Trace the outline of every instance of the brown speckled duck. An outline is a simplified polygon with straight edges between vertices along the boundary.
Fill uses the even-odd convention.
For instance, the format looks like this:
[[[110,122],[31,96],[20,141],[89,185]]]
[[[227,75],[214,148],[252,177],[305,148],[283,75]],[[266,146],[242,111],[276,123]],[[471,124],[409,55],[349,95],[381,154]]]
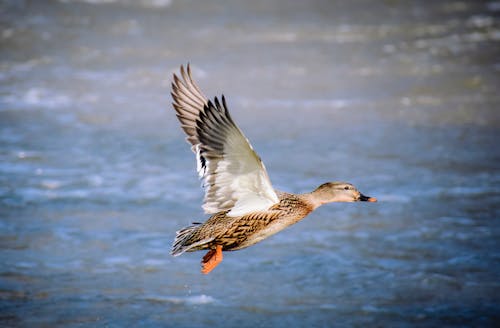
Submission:
[[[193,81],[189,64],[186,71],[180,66],[180,78],[174,73],[172,87],[173,106],[197,160],[197,169],[205,190],[203,210],[212,216],[204,223],[195,223],[178,231],[170,254],[177,256],[187,251],[209,250],[202,260],[202,273],[207,274],[215,268],[223,259],[222,252],[241,249],[252,245],[301,220],[318,207],[328,202],[348,202],[363,201],[376,202],[375,198],[363,195],[351,184],[343,182],[326,182],[310,193],[294,194],[277,191],[273,188],[263,163],[239,128],[232,120],[223,95],[220,103],[217,97],[212,101],[208,100]]]

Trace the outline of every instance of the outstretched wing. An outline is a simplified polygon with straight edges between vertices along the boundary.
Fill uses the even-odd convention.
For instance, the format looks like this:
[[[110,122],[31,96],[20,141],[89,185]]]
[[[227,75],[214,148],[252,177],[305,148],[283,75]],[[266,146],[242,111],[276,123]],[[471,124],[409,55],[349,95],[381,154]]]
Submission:
[[[212,214],[223,211],[229,211],[228,216],[239,216],[250,212],[265,210],[279,201],[270,181],[264,165],[244,135],[234,122],[228,111],[224,96],[222,96],[222,103],[215,97],[213,103],[205,97],[192,79],[189,63],[186,72],[182,65],[180,69],[181,78],[174,74],[174,79],[172,86],[173,105],[182,128],[187,135],[187,139],[196,155],[198,172],[203,181],[205,192],[203,208],[206,213]]]

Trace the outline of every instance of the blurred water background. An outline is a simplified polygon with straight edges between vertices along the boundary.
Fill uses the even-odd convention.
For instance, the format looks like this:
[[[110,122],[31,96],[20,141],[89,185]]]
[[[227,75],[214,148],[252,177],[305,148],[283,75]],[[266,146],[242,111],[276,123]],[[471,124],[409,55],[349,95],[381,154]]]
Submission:
[[[500,318],[500,155],[499,140],[500,1],[412,1],[408,0],[300,1],[83,0],[39,1],[0,1],[0,327],[332,327],[485,327],[498,325]],[[354,183],[366,194],[379,198],[378,204],[329,204],[297,225],[249,249],[227,253],[223,263],[207,277],[199,273],[202,251],[172,258],[169,251],[176,229],[205,218],[201,210],[202,193],[192,154],[170,106],[170,75],[189,60],[195,78],[208,97],[225,94],[232,114],[263,159],[275,188],[304,193],[324,181],[342,180]]]

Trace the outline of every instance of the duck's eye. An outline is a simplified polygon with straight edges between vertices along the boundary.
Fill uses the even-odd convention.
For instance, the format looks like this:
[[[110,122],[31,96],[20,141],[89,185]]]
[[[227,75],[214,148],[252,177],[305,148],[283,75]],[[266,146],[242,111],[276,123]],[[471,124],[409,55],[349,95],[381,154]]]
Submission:
[[[345,186],[344,189],[344,190],[348,190],[351,188],[349,186]]]

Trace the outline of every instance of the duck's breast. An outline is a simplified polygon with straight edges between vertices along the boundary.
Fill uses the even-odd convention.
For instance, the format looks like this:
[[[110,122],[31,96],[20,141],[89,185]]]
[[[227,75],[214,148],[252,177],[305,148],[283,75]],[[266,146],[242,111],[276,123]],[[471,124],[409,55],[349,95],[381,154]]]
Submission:
[[[282,198],[279,203],[273,206],[269,211],[258,218],[254,218],[250,220],[255,226],[233,250],[244,248],[255,244],[277,233],[291,225],[295,224],[306,216],[312,211],[311,207],[304,203],[299,198],[294,195],[288,194],[290,196]]]

